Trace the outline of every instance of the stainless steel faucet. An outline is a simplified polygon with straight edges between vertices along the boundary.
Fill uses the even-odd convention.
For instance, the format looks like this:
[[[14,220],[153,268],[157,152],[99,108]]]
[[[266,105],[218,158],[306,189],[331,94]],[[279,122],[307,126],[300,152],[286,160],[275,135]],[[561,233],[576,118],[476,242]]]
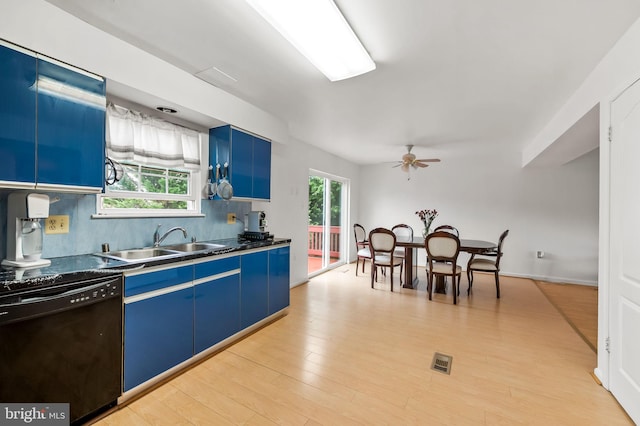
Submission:
[[[162,225],[158,224],[153,236],[154,242],[153,247],[159,247],[160,243],[172,232],[177,230],[181,230],[183,233],[184,238],[187,238],[187,232],[184,228],[180,227],[174,227],[165,232],[162,236],[160,236],[159,231]]]

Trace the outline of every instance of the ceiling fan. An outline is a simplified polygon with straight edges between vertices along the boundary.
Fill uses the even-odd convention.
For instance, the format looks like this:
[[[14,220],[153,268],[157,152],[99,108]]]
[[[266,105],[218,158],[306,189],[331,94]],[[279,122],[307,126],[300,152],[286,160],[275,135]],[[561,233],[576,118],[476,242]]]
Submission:
[[[441,160],[436,158],[430,159],[417,159],[415,155],[411,151],[414,145],[406,145],[408,152],[402,156],[402,160],[398,161],[396,165],[391,167],[401,167],[401,170],[408,173],[408,181],[410,178],[410,172],[411,168],[415,169],[428,167],[428,162],[440,162]]]

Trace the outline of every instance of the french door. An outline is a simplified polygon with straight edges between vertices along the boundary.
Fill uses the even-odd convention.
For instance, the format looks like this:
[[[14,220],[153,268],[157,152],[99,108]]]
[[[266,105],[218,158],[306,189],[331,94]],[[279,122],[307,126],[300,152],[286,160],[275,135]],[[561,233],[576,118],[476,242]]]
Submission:
[[[346,262],[346,235],[342,226],[347,222],[346,217],[347,193],[348,185],[346,180],[341,178],[317,171],[311,169],[309,177],[309,207],[308,214],[309,218],[308,247],[308,272],[311,277]]]

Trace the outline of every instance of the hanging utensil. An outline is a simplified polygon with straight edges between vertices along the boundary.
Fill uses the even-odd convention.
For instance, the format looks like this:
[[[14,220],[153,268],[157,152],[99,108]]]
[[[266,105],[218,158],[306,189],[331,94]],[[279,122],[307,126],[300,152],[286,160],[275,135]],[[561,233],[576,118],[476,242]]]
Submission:
[[[212,199],[214,198],[217,192],[218,179],[219,173],[219,164],[218,166],[217,164],[216,169],[215,179],[211,178],[211,183],[209,183],[209,194],[210,194],[209,198]],[[212,166],[209,167],[212,168]]]
[[[224,167],[222,171],[222,176],[221,180],[218,185],[217,189],[217,193],[219,197],[225,200],[231,199],[233,195],[233,190],[232,186],[227,179],[228,173],[228,162],[224,162]]]
[[[212,181],[213,175],[212,177],[213,171],[213,166],[209,165],[208,170],[208,177],[207,182],[203,190],[206,195],[207,199],[212,199],[215,194],[215,191],[212,191]]]
[[[124,172],[122,165],[108,157],[105,160],[105,185],[112,185],[116,183],[122,179]]]

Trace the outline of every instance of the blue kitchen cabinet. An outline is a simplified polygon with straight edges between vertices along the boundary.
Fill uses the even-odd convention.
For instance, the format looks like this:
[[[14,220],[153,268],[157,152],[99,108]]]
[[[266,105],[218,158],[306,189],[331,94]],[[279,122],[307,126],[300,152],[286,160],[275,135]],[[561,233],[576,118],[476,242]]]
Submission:
[[[193,266],[185,266],[125,277],[124,324],[124,391],[128,391],[188,359],[193,356],[193,321],[194,311]]]
[[[228,258],[195,264],[194,297],[194,355],[209,348],[240,331],[240,256],[236,256]]]
[[[246,328],[267,317],[268,315],[268,262],[269,260],[268,251],[261,251],[241,256],[241,328]]]
[[[271,167],[271,142],[254,136],[253,153],[253,192],[252,197],[259,199],[270,199]]]
[[[192,266],[183,266],[179,267],[169,268],[141,274],[126,277],[125,282],[125,290],[124,297],[128,297],[160,290],[176,285],[193,281],[193,270]]]
[[[290,246],[269,250],[269,266],[268,313],[270,315],[287,307],[290,303]]]
[[[17,184],[29,184],[31,188],[35,182],[36,129],[36,60],[35,56],[0,45],[0,156],[2,163],[0,170],[0,180]]]
[[[73,70],[66,66],[38,58],[37,138],[38,155],[36,181],[38,185],[62,185],[74,187],[85,187],[101,190],[104,180],[105,125],[106,89],[104,79]]]
[[[44,190],[55,190],[63,187],[65,191],[86,192],[101,192],[104,180],[105,118],[106,94],[104,79],[66,65],[41,58],[37,53],[6,44],[0,44],[0,157],[4,161],[0,173],[0,187],[33,188]]]
[[[216,164],[223,166],[225,162],[230,163],[230,154],[231,138],[232,134],[230,126],[222,126],[220,127],[209,129],[209,143],[210,147],[209,154],[209,164],[215,168]]]
[[[229,178],[234,190],[234,197],[270,200],[271,164],[271,142],[227,125],[221,127],[210,129],[210,165],[218,164],[222,166],[225,162],[229,162]]]
[[[239,197],[252,198],[253,194],[253,136],[236,129],[232,129],[231,158],[231,180],[234,190],[234,196]]]

